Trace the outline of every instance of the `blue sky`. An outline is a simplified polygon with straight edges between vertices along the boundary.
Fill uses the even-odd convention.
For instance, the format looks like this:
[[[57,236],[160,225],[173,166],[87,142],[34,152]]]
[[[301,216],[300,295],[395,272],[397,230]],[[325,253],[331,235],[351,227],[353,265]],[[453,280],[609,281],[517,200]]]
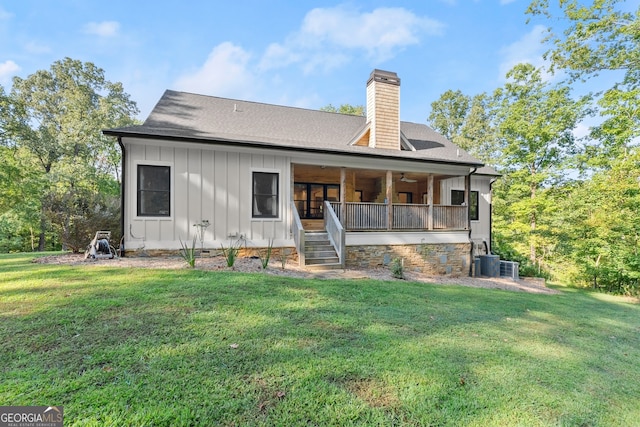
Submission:
[[[401,116],[403,120],[424,123],[430,111],[430,104],[448,89],[459,89],[469,95],[491,91],[504,83],[504,75],[516,62],[527,61],[540,66],[545,48],[540,43],[545,22],[534,20],[528,24],[524,12],[529,2],[520,0],[320,1],[168,1],[21,0],[0,2],[0,84],[9,90],[12,76],[26,77],[39,69],[48,69],[52,62],[66,57],[91,62],[105,70],[107,79],[121,82],[141,110],[140,119],[144,119],[166,88],[218,96],[316,109],[329,104],[365,104],[365,82],[374,67],[397,72],[401,80]]]

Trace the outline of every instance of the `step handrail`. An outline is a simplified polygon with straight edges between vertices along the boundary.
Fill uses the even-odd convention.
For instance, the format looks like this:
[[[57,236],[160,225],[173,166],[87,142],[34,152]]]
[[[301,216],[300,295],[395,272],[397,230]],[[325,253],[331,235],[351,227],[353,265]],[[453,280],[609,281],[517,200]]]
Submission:
[[[296,250],[298,254],[299,267],[305,267],[305,254],[304,250],[305,246],[305,231],[302,224],[298,211],[293,200],[292,199],[290,205],[292,217],[292,232]]]
[[[328,200],[324,200],[324,227],[327,233],[330,242],[334,248],[338,257],[341,268],[345,268],[345,254],[346,250],[345,246],[345,232],[336,213]]]

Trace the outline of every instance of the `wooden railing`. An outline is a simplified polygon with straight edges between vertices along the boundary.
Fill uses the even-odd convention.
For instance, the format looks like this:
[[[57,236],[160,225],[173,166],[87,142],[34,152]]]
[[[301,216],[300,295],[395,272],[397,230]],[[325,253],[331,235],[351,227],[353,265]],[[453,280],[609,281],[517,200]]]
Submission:
[[[429,227],[428,223],[429,219],[430,205],[399,204],[393,204],[393,229],[428,229]]]
[[[346,252],[345,242],[346,242],[344,229],[340,222],[336,213],[328,201],[324,200],[324,227],[328,235],[328,237],[337,254],[338,254],[340,264],[344,269],[346,260],[345,256]]]
[[[433,207],[433,228],[436,229],[461,230],[467,229],[468,225],[467,215],[469,207],[465,206],[435,205]]]
[[[292,232],[295,244],[296,250],[298,254],[299,266],[304,267],[305,265],[305,256],[304,252],[305,242],[305,232],[296,207],[294,202],[292,200],[291,203],[292,227]]]
[[[388,225],[389,217],[388,213],[389,205],[382,203],[364,203],[346,202],[345,218],[341,218],[341,202],[329,202],[346,231],[367,230],[371,231],[376,230],[464,230],[468,228],[467,214],[468,210],[466,206],[435,205],[417,204],[392,204],[392,226]]]

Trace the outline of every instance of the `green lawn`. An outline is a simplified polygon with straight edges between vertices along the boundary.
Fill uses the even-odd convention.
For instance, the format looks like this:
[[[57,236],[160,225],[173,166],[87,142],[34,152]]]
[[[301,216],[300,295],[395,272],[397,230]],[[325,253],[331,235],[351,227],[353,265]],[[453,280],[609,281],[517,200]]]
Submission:
[[[566,289],[559,295],[539,295],[463,287],[366,280],[297,280],[268,275],[184,270],[177,271],[43,265],[31,263],[32,255],[1,255],[0,260],[0,405],[64,405],[65,426],[292,425],[548,426],[640,426],[640,306],[617,297]]]

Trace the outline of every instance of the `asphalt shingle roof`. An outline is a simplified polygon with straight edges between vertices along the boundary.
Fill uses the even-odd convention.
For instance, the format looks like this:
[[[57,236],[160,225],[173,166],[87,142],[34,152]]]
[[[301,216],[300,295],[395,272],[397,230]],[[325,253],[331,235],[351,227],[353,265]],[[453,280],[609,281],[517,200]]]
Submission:
[[[363,154],[384,157],[478,166],[483,164],[426,125],[401,121],[401,131],[417,151],[379,149],[348,144],[363,130],[366,121],[365,117],[231,99],[167,90],[142,125],[106,130],[105,134],[119,136],[134,136],[168,138],[179,141],[222,142],[229,144],[247,144],[287,149],[329,152],[344,154]],[[487,174],[498,174],[489,167]]]

